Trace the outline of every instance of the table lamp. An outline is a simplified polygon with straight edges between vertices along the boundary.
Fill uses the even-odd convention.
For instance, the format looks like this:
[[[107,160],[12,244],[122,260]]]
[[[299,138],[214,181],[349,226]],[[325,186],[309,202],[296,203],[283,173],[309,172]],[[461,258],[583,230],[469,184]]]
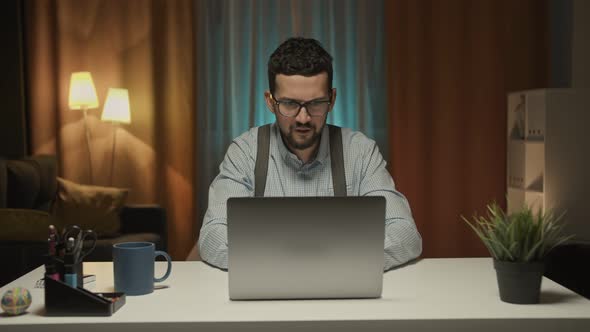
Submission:
[[[71,76],[68,102],[70,110],[82,110],[83,112],[87,147],[88,151],[90,181],[92,184],[93,178],[92,163],[90,143],[90,134],[88,126],[87,114],[87,110],[100,107],[95,87],[90,72],[74,72]]]
[[[101,117],[101,121],[111,122],[113,125],[113,136],[112,153],[111,164],[110,183],[112,184],[114,169],[114,165],[116,144],[116,136],[118,127],[120,123],[131,124],[130,107],[129,98],[127,89],[113,88],[109,88]]]

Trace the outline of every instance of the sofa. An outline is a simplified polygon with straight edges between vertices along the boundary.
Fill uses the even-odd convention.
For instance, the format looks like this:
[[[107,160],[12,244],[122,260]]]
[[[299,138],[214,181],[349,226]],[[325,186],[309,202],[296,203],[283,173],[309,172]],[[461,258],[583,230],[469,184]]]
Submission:
[[[5,284],[43,264],[48,250],[47,240],[43,238],[45,234],[30,234],[36,232],[48,232],[48,225],[36,221],[26,220],[38,215],[45,216],[51,216],[58,192],[58,166],[55,156],[34,156],[32,157],[9,160],[0,158],[0,217],[6,220],[0,220],[0,232],[4,232],[0,237],[0,261],[2,265],[0,272],[0,286]],[[167,250],[167,222],[165,209],[156,205],[132,205],[126,204],[116,211],[120,226],[115,234],[99,235],[95,249],[86,257],[84,261],[112,261],[112,244],[124,242],[146,241],[155,243],[157,250]],[[15,221],[7,219],[5,215],[11,215],[16,212],[25,215]]]

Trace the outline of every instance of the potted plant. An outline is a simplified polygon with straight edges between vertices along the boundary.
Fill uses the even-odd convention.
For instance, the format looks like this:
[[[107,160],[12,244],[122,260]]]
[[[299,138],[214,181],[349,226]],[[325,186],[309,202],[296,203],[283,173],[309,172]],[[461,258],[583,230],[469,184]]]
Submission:
[[[487,206],[488,211],[487,216],[473,216],[473,223],[462,217],[465,222],[469,225],[482,241],[492,255],[498,283],[501,301],[519,304],[530,304],[539,302],[540,287],[544,270],[544,259],[550,250],[572,238],[572,236],[562,236],[563,225],[562,221],[563,214],[556,217],[552,211],[534,213],[530,207],[524,206],[522,210],[511,214],[505,213],[495,202]]]

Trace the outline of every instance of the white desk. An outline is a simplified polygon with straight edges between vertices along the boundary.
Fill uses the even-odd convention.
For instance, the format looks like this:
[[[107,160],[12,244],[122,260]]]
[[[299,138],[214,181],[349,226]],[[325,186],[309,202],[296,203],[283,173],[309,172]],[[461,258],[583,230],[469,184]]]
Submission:
[[[40,267],[1,289],[2,294],[9,288],[17,286],[27,287],[32,292],[33,304],[26,315],[15,317],[0,317],[0,332],[40,330],[65,332],[118,331],[228,331],[232,330],[271,331],[309,330],[318,331],[428,331],[526,331],[590,331],[590,301],[564,288],[548,279],[543,279],[541,305],[517,305],[500,302],[491,258],[468,258],[463,259],[427,259],[384,274],[383,298],[359,300],[230,301],[228,297],[227,273],[198,262],[174,262],[171,277],[162,284],[170,287],[156,290],[153,294],[136,297],[128,297],[125,305],[111,317],[44,317],[43,290],[34,288],[35,281],[43,275]],[[84,268],[86,273],[94,273],[98,277],[93,291],[113,291],[112,263],[87,263]],[[161,274],[166,266],[158,262],[157,274]]]

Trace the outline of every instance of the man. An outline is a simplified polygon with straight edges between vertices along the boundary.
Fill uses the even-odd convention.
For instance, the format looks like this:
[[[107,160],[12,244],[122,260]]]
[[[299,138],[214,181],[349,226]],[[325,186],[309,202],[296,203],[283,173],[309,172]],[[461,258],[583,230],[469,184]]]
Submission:
[[[332,87],[332,58],[315,39],[291,38],[280,45],[271,56],[268,63],[269,89],[264,95],[268,109],[276,116],[276,122],[271,125],[268,167],[264,196],[334,196],[329,141],[329,129],[326,125],[327,113],[332,110],[336,99],[336,89]],[[420,256],[422,249],[422,241],[414,223],[407,200],[397,190],[376,144],[361,133],[345,128],[341,129],[347,196],[382,196],[386,198],[385,241],[384,264],[386,270]],[[257,140],[258,128],[253,128],[231,142],[220,168],[220,172],[211,185],[209,193],[209,206],[203,221],[199,239],[199,248],[202,259],[213,265],[227,269],[227,245],[226,200],[231,197],[254,196],[255,180],[254,172],[257,155]]]

